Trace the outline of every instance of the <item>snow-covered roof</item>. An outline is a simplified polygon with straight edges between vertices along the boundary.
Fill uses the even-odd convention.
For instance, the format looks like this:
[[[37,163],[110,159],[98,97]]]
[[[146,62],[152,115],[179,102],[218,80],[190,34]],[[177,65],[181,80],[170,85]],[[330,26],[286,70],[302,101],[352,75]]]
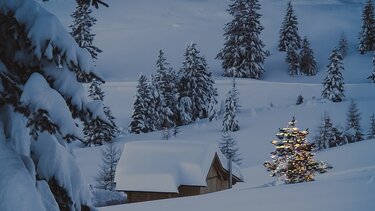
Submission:
[[[116,189],[120,190],[129,191],[162,192],[178,193],[178,188],[180,185],[199,186],[207,186],[206,179],[210,168],[216,154],[217,155],[223,168],[227,170],[227,160],[216,145],[207,143],[179,141],[163,141],[157,140],[155,141],[142,141],[130,142],[124,145],[124,150],[117,166],[115,175]],[[240,169],[237,165],[232,164],[233,175],[243,181],[243,178]]]

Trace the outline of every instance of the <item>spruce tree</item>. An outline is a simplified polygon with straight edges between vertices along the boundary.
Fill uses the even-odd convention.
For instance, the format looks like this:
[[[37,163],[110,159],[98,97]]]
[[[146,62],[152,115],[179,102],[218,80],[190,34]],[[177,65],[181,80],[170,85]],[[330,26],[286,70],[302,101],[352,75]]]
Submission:
[[[325,113],[323,117],[322,122],[318,129],[318,134],[315,138],[314,142],[317,150],[321,150],[333,147],[335,144],[336,146],[336,131],[337,131],[333,126],[331,118],[328,114],[329,113]]]
[[[293,48],[288,48],[287,53],[286,60],[285,60],[288,64],[289,71],[289,75],[298,75],[300,74],[299,67],[299,58],[297,53],[296,50],[292,49]]]
[[[91,32],[92,31],[92,27],[96,24],[97,19],[91,16],[92,10],[89,4],[81,0],[77,0],[77,5],[75,10],[72,14],[71,16],[74,20],[72,25],[70,25],[71,31],[72,29],[71,34],[74,38],[80,47],[86,49],[90,53],[93,60],[97,59],[98,54],[102,52],[102,50],[92,44],[95,36],[96,35]]]
[[[224,46],[220,51],[216,58],[222,61],[222,66],[224,70],[223,76],[230,77],[236,77],[260,79],[263,75],[265,71],[263,66],[266,56],[269,53],[264,50],[263,51],[264,45],[260,37],[263,27],[260,22],[261,14],[259,13],[260,7],[259,0],[231,0],[228,11],[233,18],[231,22],[227,23],[224,29],[225,33],[224,32],[225,41]]]
[[[149,125],[150,129],[150,131],[154,131],[163,129],[162,124],[163,124],[164,116],[163,117],[164,111],[164,103],[161,95],[159,90],[156,86],[155,82],[155,78],[152,74],[151,77],[151,83],[149,83],[150,95],[150,97],[148,101],[148,115],[147,113],[148,120],[147,124]]]
[[[330,60],[330,64],[328,65],[327,74],[326,78],[324,79],[323,86],[324,88],[322,92],[322,97],[328,99],[333,102],[341,102],[345,96],[344,93],[344,80],[341,73],[344,69],[344,67],[342,63],[342,56],[339,54],[337,49],[334,49],[331,54],[329,60]]]
[[[84,127],[83,132],[85,136],[85,144],[89,146],[97,145],[101,145],[105,142],[109,142],[113,140],[116,136],[119,130],[114,121],[115,117],[113,116],[109,107],[103,104],[104,97],[104,93],[100,87],[102,83],[99,81],[94,79],[90,86],[89,91],[89,97],[94,101],[102,101],[100,102],[103,106],[103,111],[108,121],[102,121],[98,118],[90,120],[88,123],[84,123]]]
[[[239,130],[240,129],[237,118],[237,112],[239,108],[238,99],[238,91],[235,85],[235,78],[233,78],[233,84],[232,89],[228,92],[226,100],[225,99],[225,104],[224,117],[222,125],[222,131],[225,132],[229,131],[234,132]]]
[[[302,95],[300,94],[297,98],[296,105],[301,105],[303,103],[304,99]]]
[[[151,131],[149,123],[149,111],[148,111],[151,99],[151,93],[149,85],[147,78],[143,75],[141,75],[138,82],[136,95],[135,98],[133,109],[132,119],[129,128],[130,133],[134,133],[138,134],[142,132],[142,133],[146,133]]]
[[[169,63],[167,62],[163,52],[161,49],[159,52],[158,58],[156,62],[156,73],[154,79],[154,84],[160,95],[161,101],[161,114],[160,112],[161,120],[161,127],[165,128],[169,128],[173,127],[176,123],[178,118],[178,94],[177,85],[178,79],[172,68],[169,67]]]
[[[316,67],[317,66],[313,53],[312,49],[310,48],[310,44],[307,38],[308,37],[304,37],[302,44],[302,47],[299,58],[300,58],[300,65],[299,65],[301,73],[309,76],[316,75],[317,72]]]
[[[86,50],[80,48],[56,17],[47,11],[34,0],[3,0],[0,4],[0,99],[0,140],[1,186],[0,190],[1,200],[0,204],[2,210],[96,210],[92,206],[88,190],[76,161],[69,152],[67,142],[78,141],[83,141],[83,135],[76,123],[87,122],[91,118],[100,117],[101,120],[106,121],[102,114],[103,110],[100,106],[94,108],[92,102],[87,101],[85,91],[81,82],[76,79],[80,76],[90,83],[94,79],[103,80],[92,66],[92,58]],[[15,196],[19,197],[21,203],[6,203]]]
[[[113,191],[115,188],[116,184],[114,180],[115,177],[116,167],[121,155],[121,152],[117,148],[113,142],[110,143],[105,145],[105,148],[101,150],[102,156],[102,164],[101,164],[99,172],[96,178],[97,186],[97,188]]]
[[[323,162],[314,160],[314,153],[312,152],[314,148],[314,144],[310,143],[306,140],[308,134],[308,130],[301,131],[297,128],[295,119],[293,118],[286,128],[279,129],[279,133],[276,135],[278,139],[271,142],[277,149],[271,153],[272,161],[267,161],[263,164],[272,177],[277,177],[277,180],[282,183],[296,183],[312,181],[314,180],[314,176],[316,172],[323,173],[327,171],[328,165]]]
[[[301,48],[301,39],[299,35],[298,34],[298,22],[297,17],[294,13],[294,10],[291,1],[289,1],[287,7],[286,14],[284,19],[280,30],[279,47],[279,51],[289,52],[288,51],[288,50],[296,52],[297,50]]]
[[[357,105],[352,99],[351,101],[348,108],[346,124],[346,131],[345,133],[347,137],[347,139],[349,143],[353,142],[362,141],[363,139],[363,135],[361,131],[360,122],[361,118],[361,114],[358,109],[357,106]]]
[[[372,66],[373,66],[371,75],[367,78],[373,83],[375,83],[375,56],[374,54],[372,61]]]
[[[372,114],[370,117],[370,122],[369,129],[367,135],[367,139],[375,139],[375,114]]]
[[[185,111],[191,109],[191,120],[195,121],[197,119],[207,118],[209,115],[209,105],[214,99],[217,95],[217,91],[214,85],[214,81],[211,77],[211,73],[208,68],[206,61],[204,57],[199,55],[200,53],[196,47],[196,43],[190,43],[187,47],[184,55],[185,59],[179,73],[180,78],[178,86],[179,94],[180,98],[180,109],[183,105]],[[189,108],[185,107],[187,106],[192,106]],[[182,98],[184,102],[181,102]]]
[[[234,162],[238,165],[242,164],[241,163],[242,158],[241,158],[239,153],[238,152],[237,142],[233,139],[228,132],[223,132],[222,135],[221,139],[219,142],[219,147],[220,151],[224,154],[227,159],[231,158],[233,162]]]
[[[359,37],[359,44],[358,49],[361,54],[367,53],[369,51],[374,51],[375,49],[375,26],[374,13],[374,9],[372,0],[367,0],[367,1],[362,14],[362,25]]]
[[[342,33],[340,37],[339,43],[338,46],[338,50],[341,55],[342,55],[343,59],[346,57],[348,50],[348,43],[347,39],[345,35],[345,33]]]

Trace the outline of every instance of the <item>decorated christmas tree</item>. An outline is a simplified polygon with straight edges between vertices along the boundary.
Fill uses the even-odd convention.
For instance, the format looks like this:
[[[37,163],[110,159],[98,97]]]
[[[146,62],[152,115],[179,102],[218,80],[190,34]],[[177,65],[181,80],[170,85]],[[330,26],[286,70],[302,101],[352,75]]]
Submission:
[[[314,153],[312,152],[315,146],[313,143],[309,143],[306,138],[309,133],[308,130],[299,130],[296,126],[296,121],[294,117],[286,128],[279,129],[279,133],[277,133],[277,140],[273,140],[271,143],[277,148],[271,155],[272,161],[267,161],[263,164],[271,174],[272,177],[277,177],[278,182],[289,184],[290,183],[295,183],[313,181],[314,179],[315,172],[324,173],[330,168],[328,164],[323,162],[314,160]]]

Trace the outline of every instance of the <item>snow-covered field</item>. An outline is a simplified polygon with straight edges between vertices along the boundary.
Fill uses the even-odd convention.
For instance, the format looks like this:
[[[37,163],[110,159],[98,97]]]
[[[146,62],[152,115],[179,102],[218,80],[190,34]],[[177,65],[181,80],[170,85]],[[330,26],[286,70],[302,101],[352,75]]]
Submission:
[[[375,140],[352,144],[318,153],[318,158],[332,164],[333,168],[327,173],[316,177],[316,181],[302,184],[273,186],[269,187],[263,186],[273,180],[261,165],[266,160],[270,160],[270,152],[275,149],[270,143],[280,127],[285,127],[294,115],[298,122],[298,127],[310,129],[309,141],[314,136],[324,112],[328,112],[332,118],[334,125],[345,126],[346,113],[350,99],[356,100],[362,116],[361,124],[363,132],[367,133],[369,116],[375,112],[375,87],[366,80],[372,69],[370,55],[359,55],[356,49],[357,39],[360,28],[361,11],[365,0],[294,0],[295,10],[299,20],[300,35],[309,37],[317,60],[319,73],[314,77],[300,76],[289,77],[284,59],[285,55],[277,51],[278,34],[287,0],[261,0],[264,30],[262,34],[266,47],[271,53],[265,64],[266,72],[264,80],[237,79],[240,96],[241,110],[239,116],[240,131],[233,134],[239,145],[239,150],[243,159],[241,166],[247,181],[231,190],[201,196],[108,207],[100,210],[230,210],[359,210],[370,211],[375,209]],[[104,52],[98,56],[97,69],[109,80],[103,87],[106,94],[105,103],[110,106],[119,126],[126,129],[129,125],[137,77],[142,72],[146,74],[154,73],[155,69],[154,65],[158,50],[163,48],[169,61],[176,70],[180,67],[185,46],[189,41],[194,40],[207,58],[209,66],[214,73],[219,95],[219,102],[224,99],[232,80],[220,77],[221,70],[219,61],[213,59],[223,44],[222,28],[230,19],[226,11],[228,0],[107,0],[111,8],[102,8],[94,12],[99,20],[94,30],[97,34],[95,42]],[[342,31],[346,34],[350,47],[349,54],[344,61],[345,101],[341,103],[331,103],[321,99],[322,81],[324,77],[329,53],[337,44]],[[203,120],[181,128],[177,138],[188,141],[199,141],[216,142],[221,138],[221,117],[218,121],[210,122]],[[74,153],[88,184],[92,184],[99,168],[101,147],[94,148],[75,148]],[[74,7],[74,0],[51,0],[43,5],[61,18],[66,27],[72,22],[69,16]],[[120,147],[127,141],[161,139],[161,132],[138,135],[128,134],[118,139],[116,144]],[[306,99],[302,105],[294,105],[299,94]]]

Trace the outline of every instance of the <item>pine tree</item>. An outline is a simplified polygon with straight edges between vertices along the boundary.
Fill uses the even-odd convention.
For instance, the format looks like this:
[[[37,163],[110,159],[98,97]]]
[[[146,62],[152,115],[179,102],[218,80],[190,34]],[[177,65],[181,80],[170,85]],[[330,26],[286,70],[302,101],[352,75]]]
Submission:
[[[72,25],[69,26],[72,30],[71,34],[74,38],[80,47],[86,49],[90,53],[93,60],[97,59],[98,54],[102,52],[102,50],[92,44],[95,36],[96,35],[91,33],[92,28],[96,23],[97,19],[91,16],[92,10],[90,7],[90,5],[86,3],[81,0],[77,0],[77,5],[75,10],[72,14],[71,16],[74,20]]]
[[[375,83],[375,56],[374,54],[372,61],[373,69],[371,75],[367,78],[373,83]]]
[[[367,135],[367,139],[375,139],[375,114],[372,114],[370,117],[370,122],[369,129]]]
[[[321,124],[318,129],[318,134],[315,138],[314,142],[317,150],[321,150],[326,149],[332,147],[333,142],[335,142],[336,138],[335,129],[333,126],[330,116],[329,117],[328,113],[325,113]]]
[[[300,94],[297,98],[296,105],[301,105],[303,103],[304,99],[302,95]]]
[[[297,50],[291,49],[293,48],[288,48],[287,53],[286,60],[285,60],[288,64],[289,71],[289,75],[298,75],[300,74],[299,67],[299,57],[296,51]]]
[[[222,137],[218,144],[219,146],[220,151],[224,154],[227,159],[231,158],[233,162],[234,162],[238,165],[240,165],[242,159],[238,153],[238,151],[237,142],[232,138],[228,132],[223,132],[222,135]]]
[[[100,87],[102,83],[99,81],[94,79],[90,86],[89,91],[89,97],[94,101],[102,101],[97,103],[103,104],[103,111],[108,121],[102,121],[97,118],[91,120],[87,123],[84,123],[84,127],[83,132],[85,136],[85,144],[89,146],[101,145],[105,142],[111,142],[116,136],[119,130],[114,121],[115,117],[113,116],[109,107],[104,105],[103,101],[104,99],[104,93]]]
[[[359,37],[359,44],[358,49],[361,54],[367,53],[369,51],[374,51],[375,49],[375,26],[374,13],[374,9],[372,0],[367,0],[366,4],[363,11],[362,18],[362,24],[361,31]]]
[[[343,59],[346,57],[348,50],[348,43],[347,39],[345,35],[345,33],[342,33],[340,37],[339,43],[338,46],[338,50],[340,54],[341,54]]]
[[[214,99],[217,95],[217,91],[213,84],[215,83],[211,77],[211,72],[209,72],[205,58],[199,55],[201,53],[197,49],[195,43],[190,43],[187,47],[184,55],[185,59],[179,73],[180,77],[178,88],[180,97],[180,109],[183,106],[184,111],[192,109],[191,110],[191,120],[194,121],[199,118],[200,119],[209,117],[209,105]],[[185,106],[190,106],[191,102],[191,106],[189,109]],[[182,98],[184,102],[181,102]]]
[[[297,17],[294,13],[294,10],[291,1],[289,1],[287,6],[286,15],[283,21],[280,32],[279,45],[279,51],[283,51],[288,52],[289,49],[292,52],[296,52],[297,50],[301,48],[301,39],[299,35],[298,34],[298,22]]]
[[[346,131],[345,133],[347,137],[349,143],[353,142],[362,141],[363,139],[363,134],[362,134],[360,125],[361,115],[357,107],[357,105],[352,99],[348,108],[346,124]]]
[[[149,114],[148,107],[150,104],[151,98],[151,93],[150,89],[149,84],[146,77],[142,74],[139,79],[139,83],[137,86],[137,90],[135,98],[134,107],[132,116],[132,120],[130,124],[129,129],[130,132],[138,134],[142,132],[142,133],[146,133],[151,131],[149,123],[149,118],[151,118],[147,115]]]
[[[238,108],[239,110],[238,97],[238,91],[235,85],[235,79],[233,76],[233,84],[232,89],[228,92],[227,97],[225,101],[225,106],[224,117],[222,125],[222,131],[225,132],[229,131],[234,132],[239,130],[240,128],[239,127],[237,117],[236,119]]]
[[[328,165],[323,162],[314,160],[314,153],[312,152],[314,148],[314,144],[308,142],[306,138],[308,134],[307,130],[300,131],[296,126],[296,122],[294,117],[287,127],[280,129],[278,134],[276,135],[278,139],[271,142],[276,148],[276,151],[271,153],[272,161],[266,161],[264,165],[272,177],[277,177],[278,182],[287,183],[295,183],[313,181],[314,179],[315,172],[323,173],[327,171]]]
[[[341,102],[345,96],[344,93],[344,83],[343,78],[341,73],[344,69],[344,67],[342,63],[342,58],[340,54],[338,53],[337,49],[334,49],[331,54],[329,59],[331,63],[326,67],[328,67],[326,79],[325,77],[323,84],[324,89],[322,93],[322,97],[330,100],[333,102]]]
[[[89,53],[79,47],[55,16],[47,11],[36,2],[28,0],[2,0],[0,6],[0,57],[0,161],[1,169],[6,172],[1,174],[1,204],[16,196],[22,199],[22,203],[9,203],[5,205],[7,210],[96,210],[92,206],[88,191],[80,172],[80,168],[68,150],[67,142],[82,140],[83,135],[76,124],[80,122],[88,122],[90,118],[99,116],[101,120],[106,121],[100,114],[103,112],[100,106],[94,108],[92,102],[87,101],[83,85],[76,79],[80,76],[90,83],[95,78],[101,81],[101,77],[92,67],[92,59]]]
[[[230,77],[236,77],[260,79],[263,75],[265,71],[263,65],[268,52],[262,49],[265,46],[260,38],[260,34],[264,28],[260,23],[261,14],[259,14],[260,6],[259,0],[232,0],[228,10],[229,14],[234,18],[231,22],[227,23],[224,29],[225,33],[224,32],[225,41],[224,46],[220,51],[216,58],[222,61],[222,66],[224,70],[223,76]]]
[[[161,127],[165,127],[169,128],[173,127],[176,123],[178,118],[177,113],[178,115],[178,98],[177,81],[178,83],[177,77],[172,68],[169,67],[169,63],[167,62],[163,52],[164,51],[160,50],[156,64],[156,73],[153,81],[154,81],[155,86],[158,91],[160,95],[161,101],[161,114],[160,112],[161,120]]]
[[[104,149],[101,150],[102,156],[102,162],[100,170],[96,178],[97,186],[98,188],[112,191],[115,190],[115,186],[116,184],[114,180],[116,169],[117,164],[120,158],[121,153],[114,144],[112,141],[111,143],[107,144]]]
[[[310,44],[307,38],[308,37],[304,37],[302,44],[302,48],[300,54],[300,65],[299,65],[301,73],[305,75],[311,76],[312,75],[316,75],[317,72],[316,67],[317,66],[313,53],[312,49],[310,48]]]
[[[154,131],[163,129],[162,124],[163,124],[164,116],[163,117],[164,111],[164,103],[161,95],[159,90],[156,86],[155,82],[155,78],[152,74],[151,77],[151,83],[149,84],[150,94],[149,102],[148,107],[148,115],[147,113],[148,120],[147,125],[149,125],[150,129],[150,131]]]

